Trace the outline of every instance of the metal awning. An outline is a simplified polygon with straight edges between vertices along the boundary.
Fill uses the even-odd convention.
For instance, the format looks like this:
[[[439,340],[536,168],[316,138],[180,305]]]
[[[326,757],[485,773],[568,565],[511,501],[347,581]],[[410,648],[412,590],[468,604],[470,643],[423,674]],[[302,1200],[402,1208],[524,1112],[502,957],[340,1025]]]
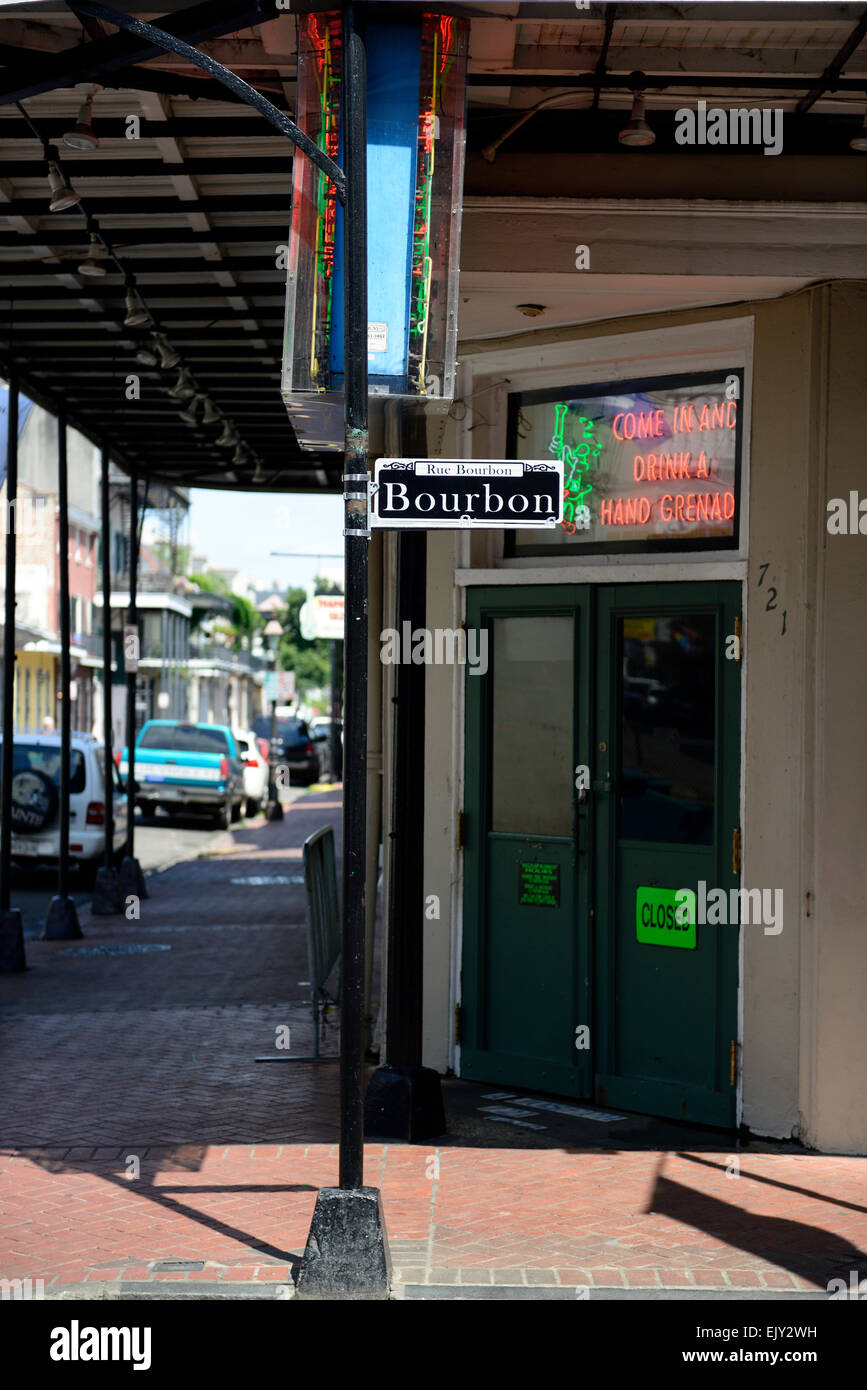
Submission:
[[[65,5],[22,3],[0,12],[0,373],[16,372],[23,391],[98,442],[107,443],[118,466],[165,485],[316,492],[340,490],[341,456],[301,451],[281,400],[280,388],[292,146],[265,118],[188,62]],[[638,70],[645,75],[648,116],[658,134],[657,150],[673,149],[674,111],[694,101],[777,103],[787,111],[787,149],[825,170],[848,158],[854,198],[864,186],[867,157],[850,152],[867,104],[867,21],[862,4],[632,4],[533,3],[441,4],[471,19],[467,195],[522,194],[528,158],[538,175],[541,155],[608,154],[614,184],[626,154],[616,137],[629,112]],[[160,12],[128,2],[120,7],[179,35],[242,77],[284,112],[295,110],[296,17],[270,0],[208,0]],[[125,326],[129,292],[149,310],[173,367],[139,362],[137,352],[152,345],[148,325]],[[90,94],[96,149],[71,149],[63,141]],[[47,153],[81,201],[50,212]],[[103,277],[83,274],[92,232],[110,248]],[[192,424],[181,417],[191,402],[171,395],[184,368],[198,395]],[[517,117],[536,107],[531,118],[507,136]],[[293,11],[323,7],[293,0]]]

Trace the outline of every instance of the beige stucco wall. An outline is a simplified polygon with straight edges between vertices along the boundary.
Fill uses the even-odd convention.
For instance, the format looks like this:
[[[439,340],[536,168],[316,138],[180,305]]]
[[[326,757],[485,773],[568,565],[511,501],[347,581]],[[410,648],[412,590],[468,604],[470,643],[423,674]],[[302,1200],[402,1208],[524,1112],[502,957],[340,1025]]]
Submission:
[[[805,1141],[822,1148],[856,1152],[867,1151],[867,865],[867,763],[865,601],[867,586],[867,535],[829,535],[826,505],[831,498],[867,497],[863,444],[867,377],[867,285],[834,286],[817,307],[817,341],[825,399],[817,437],[817,474],[824,464],[825,480],[819,479],[818,524],[813,538],[816,635],[807,671],[812,687],[805,732],[812,763],[807,813],[816,911],[805,926],[802,1001],[804,1050],[801,1073],[801,1106]]]
[[[864,486],[860,445],[867,367],[863,328],[867,315],[867,285],[838,284],[751,306],[755,321],[749,497],[749,558],[745,597],[743,815],[743,886],[783,890],[784,926],[780,935],[766,935],[760,926],[744,926],[741,980],[743,1121],[757,1133],[784,1138],[796,1135],[817,1148],[867,1152],[864,982],[867,947],[863,925],[867,888],[863,834],[867,825],[867,741],[863,713],[867,658],[864,641],[867,537],[827,535],[826,500]],[[448,1064],[458,940],[457,913],[460,861],[454,850],[462,735],[462,691],[454,671],[430,667],[426,722],[427,786],[425,892],[451,893],[451,921],[425,923],[425,1063],[444,1071]],[[461,590],[454,588],[455,536],[434,533],[429,536],[428,626],[451,626],[460,615]],[[742,307],[642,317],[633,326],[642,330],[744,314]],[[558,340],[621,334],[633,325],[620,319],[612,324],[558,331]]]

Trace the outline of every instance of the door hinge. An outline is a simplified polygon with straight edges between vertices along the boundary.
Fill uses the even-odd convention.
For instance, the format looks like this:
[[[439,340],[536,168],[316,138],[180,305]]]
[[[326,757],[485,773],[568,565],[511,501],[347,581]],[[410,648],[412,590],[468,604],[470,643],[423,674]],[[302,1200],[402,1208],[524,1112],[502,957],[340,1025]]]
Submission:
[[[465,836],[466,822],[465,813],[462,809],[457,812],[456,827],[456,845],[457,849],[462,850],[465,845]]]
[[[741,869],[741,832],[739,827],[735,827],[732,832],[732,872],[734,876],[739,877]]]
[[[736,663],[740,663],[742,654],[742,620],[740,616],[736,616],[734,620],[734,632],[737,639],[736,652],[734,659]]]
[[[460,1003],[456,1003],[454,1013],[454,1042],[457,1046],[461,1044],[462,1007]]]
[[[732,1040],[730,1044],[730,1085],[734,1085],[736,1080],[737,1052],[736,1040]]]

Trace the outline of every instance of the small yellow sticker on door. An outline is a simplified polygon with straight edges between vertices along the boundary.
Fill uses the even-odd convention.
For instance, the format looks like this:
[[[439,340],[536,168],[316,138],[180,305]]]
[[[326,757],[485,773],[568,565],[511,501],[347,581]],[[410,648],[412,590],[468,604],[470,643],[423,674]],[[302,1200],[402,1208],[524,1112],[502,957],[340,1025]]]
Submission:
[[[692,949],[696,949],[696,895],[692,891],[640,886],[636,890],[636,936],[639,943]]]

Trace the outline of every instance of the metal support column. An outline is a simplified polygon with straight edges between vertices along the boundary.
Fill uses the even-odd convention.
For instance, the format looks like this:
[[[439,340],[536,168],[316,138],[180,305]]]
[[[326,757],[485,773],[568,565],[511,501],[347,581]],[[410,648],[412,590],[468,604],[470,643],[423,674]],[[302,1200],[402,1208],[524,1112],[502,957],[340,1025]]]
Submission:
[[[114,857],[114,811],[112,711],[112,622],[111,599],[111,550],[109,472],[109,455],[105,446],[101,450],[101,537],[103,618],[102,656],[103,732],[105,767],[104,810],[105,823],[104,862],[97,875],[91,911],[96,916],[117,914],[123,910],[123,898]]]
[[[19,395],[17,381],[10,378],[8,392],[6,478],[6,533],[4,643],[3,653],[2,766],[0,773],[0,973],[17,973],[26,969],[21,910],[11,908],[11,884],[12,793],[14,728],[15,622],[16,539],[15,516],[17,501]]]
[[[120,868],[120,884],[123,897],[134,896],[142,900],[148,896],[145,880],[135,855],[135,751],[136,729],[136,695],[138,676],[138,659],[140,655],[140,638],[138,634],[137,591],[137,576],[139,556],[138,493],[138,471],[134,468],[130,472],[129,495],[129,604],[127,612],[127,624],[135,630],[134,669],[127,672],[126,726],[127,760],[127,796],[128,822],[126,852]],[[125,663],[128,654],[124,650]]]
[[[319,1193],[298,1284],[298,1295],[334,1297],[388,1297],[390,1263],[379,1189],[363,1186],[363,1133],[362,1074],[364,969],[367,711],[368,423],[367,323],[366,55],[363,33],[352,3],[343,10],[343,140],[346,181],[344,225],[345,365],[345,574],[344,765],[339,1188],[322,1189]]]
[[[61,647],[61,686],[60,690],[61,742],[60,757],[59,854],[58,891],[49,904],[43,936],[44,940],[75,939],[82,936],[74,900],[69,897],[69,845],[71,734],[70,681],[71,677],[70,636],[68,481],[67,430],[65,416],[61,414],[57,419],[58,437],[59,575],[59,631]]]

